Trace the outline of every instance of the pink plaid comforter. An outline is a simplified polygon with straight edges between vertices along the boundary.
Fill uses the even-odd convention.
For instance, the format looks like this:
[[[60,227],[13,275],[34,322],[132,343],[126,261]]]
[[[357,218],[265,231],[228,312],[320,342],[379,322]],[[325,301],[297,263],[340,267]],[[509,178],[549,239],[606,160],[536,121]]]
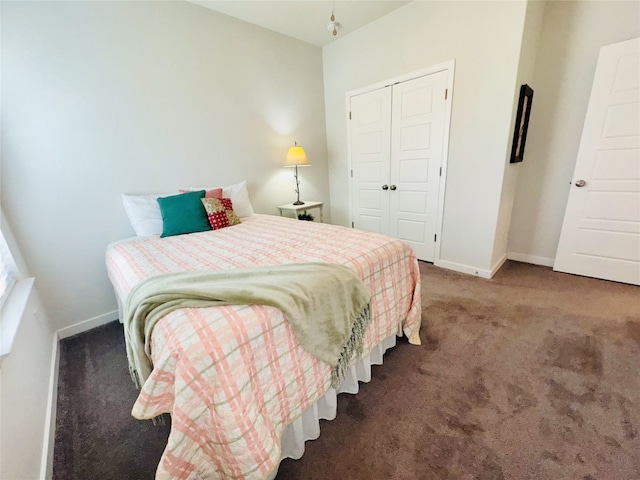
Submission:
[[[299,344],[292,329],[280,311],[267,306],[227,306],[198,309],[191,308],[174,311],[156,324],[151,340],[154,370],[144,385],[132,411],[134,418],[149,419],[163,413],[171,413],[172,429],[155,478],[205,479],[262,479],[278,466],[280,458],[280,439],[283,429],[330,389],[331,368],[308,353]],[[165,238],[139,237],[115,242],[108,247],[106,257],[108,275],[121,303],[137,282],[159,273],[192,270],[236,268],[300,262],[324,262],[344,264],[354,269],[371,290],[373,321],[366,334],[365,352],[397,331],[399,322],[412,343],[419,344],[420,309],[420,277],[414,252],[400,240],[347,228],[264,215],[253,215],[239,225],[219,230]]]

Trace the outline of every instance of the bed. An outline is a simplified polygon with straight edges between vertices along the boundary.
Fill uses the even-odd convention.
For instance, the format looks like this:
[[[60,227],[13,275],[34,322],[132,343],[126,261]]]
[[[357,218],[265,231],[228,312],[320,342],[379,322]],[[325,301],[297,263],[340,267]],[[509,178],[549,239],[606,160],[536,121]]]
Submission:
[[[227,478],[262,479],[275,477],[280,460],[285,457],[299,458],[304,450],[304,441],[319,436],[318,419],[335,417],[335,396],[342,391],[357,392],[358,382],[370,380],[370,365],[382,362],[384,351],[395,344],[396,335],[405,335],[411,343],[418,345],[421,314],[420,279],[417,261],[411,248],[397,239],[348,228],[254,213],[238,225],[218,230],[161,238],[155,236],[135,237],[112,243],[106,250],[107,271],[120,306],[135,285],[148,278],[162,273],[201,270],[233,269],[294,263],[319,262],[342,264],[355,270],[371,292],[372,322],[366,331],[364,354],[350,369],[346,378],[338,388],[331,388],[331,367],[317,359],[302,348],[283,314],[272,306],[244,305],[178,309],[162,318],[154,327],[150,340],[154,369],[144,384],[132,410],[136,419],[151,419],[165,413],[171,414],[171,432],[155,478]]]

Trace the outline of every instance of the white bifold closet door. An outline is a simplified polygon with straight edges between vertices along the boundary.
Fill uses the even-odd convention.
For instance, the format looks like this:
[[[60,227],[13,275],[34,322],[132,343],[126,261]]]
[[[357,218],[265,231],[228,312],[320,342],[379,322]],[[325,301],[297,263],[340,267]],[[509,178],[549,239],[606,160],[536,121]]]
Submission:
[[[354,227],[394,236],[411,245],[420,260],[434,261],[440,178],[440,170],[443,153],[447,72],[442,71],[351,97],[351,122],[350,127],[352,182],[352,215]]]
[[[589,102],[554,267],[558,271],[640,285],[640,38],[602,47],[600,52]]]
[[[388,233],[389,229],[390,208],[388,194],[390,163],[391,119],[391,86],[356,96],[351,98],[351,128],[352,206],[354,227],[377,233]],[[381,189],[384,184],[388,189]]]

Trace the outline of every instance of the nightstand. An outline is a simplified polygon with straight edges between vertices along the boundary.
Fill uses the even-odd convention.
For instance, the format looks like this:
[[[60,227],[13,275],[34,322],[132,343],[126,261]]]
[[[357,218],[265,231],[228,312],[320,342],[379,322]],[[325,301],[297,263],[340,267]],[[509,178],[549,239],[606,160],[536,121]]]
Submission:
[[[281,205],[277,207],[281,216],[283,216],[283,212],[293,212],[297,219],[300,211],[306,213],[310,209],[319,209],[319,219],[322,224],[323,222],[323,202],[317,201],[306,201],[304,204],[300,205],[289,204]]]

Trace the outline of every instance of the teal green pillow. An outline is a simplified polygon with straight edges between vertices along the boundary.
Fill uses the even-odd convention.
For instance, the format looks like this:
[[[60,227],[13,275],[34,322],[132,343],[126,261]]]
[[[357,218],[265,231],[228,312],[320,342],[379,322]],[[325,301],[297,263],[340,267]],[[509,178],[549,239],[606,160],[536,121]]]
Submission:
[[[177,235],[211,230],[212,228],[208,220],[207,214],[201,201],[205,194],[205,190],[202,190],[165,197],[161,197],[157,199],[161,212],[163,223],[163,229],[161,237],[165,237]]]

